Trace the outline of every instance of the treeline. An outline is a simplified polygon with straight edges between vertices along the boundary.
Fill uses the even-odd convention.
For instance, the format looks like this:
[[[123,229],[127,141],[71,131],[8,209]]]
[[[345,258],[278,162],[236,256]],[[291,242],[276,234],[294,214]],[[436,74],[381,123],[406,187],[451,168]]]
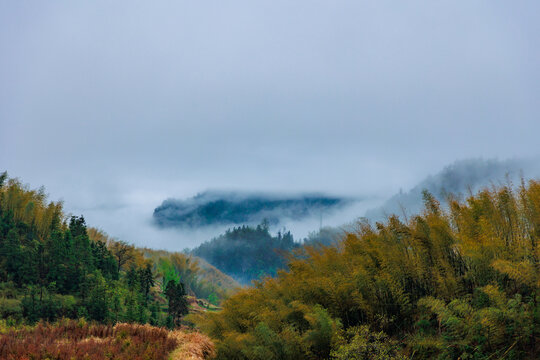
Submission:
[[[124,242],[112,240],[96,229],[88,228],[83,217],[72,216],[66,219],[60,202],[47,202],[44,189],[30,190],[16,179],[8,179],[7,173],[0,174],[0,316],[14,323],[23,321],[32,323],[40,319],[53,321],[60,317],[75,318],[83,317],[90,320],[112,323],[121,321],[173,326],[189,310],[185,298],[186,292],[173,267],[173,281],[159,284],[156,280],[166,278],[151,260],[145,260],[141,251]]]
[[[207,242],[192,250],[192,254],[204,259],[217,268],[244,284],[248,284],[253,280],[268,276],[275,276],[278,270],[283,268],[287,262],[284,255],[299,246],[294,240],[290,231],[280,232],[275,236],[270,235],[268,224],[264,222],[255,227],[246,225],[229,229],[222,235]]]
[[[304,247],[291,257],[286,271],[279,271],[277,278],[267,278],[233,296],[223,304],[223,311],[202,316],[198,322],[215,341],[219,359],[394,359],[403,358],[426,359],[531,359],[539,357],[540,315],[540,241],[540,182],[532,181],[516,189],[510,186],[484,190],[462,202],[450,197],[445,211],[431,194],[424,192],[425,209],[422,214],[402,221],[397,217],[391,217],[384,223],[360,224],[358,232],[346,234],[337,247]]]

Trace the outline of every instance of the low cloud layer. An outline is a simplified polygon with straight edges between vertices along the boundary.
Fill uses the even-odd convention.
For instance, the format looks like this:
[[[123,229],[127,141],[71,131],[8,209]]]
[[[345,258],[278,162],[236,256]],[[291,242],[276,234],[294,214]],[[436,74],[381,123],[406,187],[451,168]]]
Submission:
[[[310,217],[321,216],[323,212],[332,213],[350,203],[350,199],[320,195],[299,195],[289,196],[270,194],[256,194],[233,192],[205,192],[185,200],[167,199],[161,205],[154,210],[153,216],[155,224],[164,228],[170,227],[185,228],[200,228],[224,225],[257,224],[265,221],[272,225],[276,226],[287,221],[300,221]]]

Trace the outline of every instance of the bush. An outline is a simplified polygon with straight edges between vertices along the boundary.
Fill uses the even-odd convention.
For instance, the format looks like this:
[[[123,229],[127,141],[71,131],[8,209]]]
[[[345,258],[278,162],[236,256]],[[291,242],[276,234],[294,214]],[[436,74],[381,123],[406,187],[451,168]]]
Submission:
[[[16,319],[20,319],[22,316],[22,310],[21,301],[17,299],[9,298],[0,298],[0,317],[4,319],[10,317]]]
[[[359,327],[353,327],[347,330],[345,337],[340,338],[340,343],[331,353],[331,358],[337,360],[361,360],[365,359],[382,360],[407,359],[398,353],[398,348],[396,342],[390,340],[388,336],[382,332],[370,332],[369,326],[361,326]]]

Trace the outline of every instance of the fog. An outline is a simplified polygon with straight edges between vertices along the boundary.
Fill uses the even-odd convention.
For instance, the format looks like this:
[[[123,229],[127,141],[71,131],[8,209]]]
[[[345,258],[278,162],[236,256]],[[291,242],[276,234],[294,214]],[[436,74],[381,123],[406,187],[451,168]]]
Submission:
[[[63,199],[66,212],[85,215],[88,223],[112,235],[142,246],[172,249],[190,248],[223,230],[184,233],[157,229],[151,225],[152,211],[166,198],[186,199],[206,190],[302,194],[311,192],[366,199],[371,203],[359,202],[344,214],[323,215],[323,225],[336,225],[384,202],[389,196],[412,188],[423,179],[459,159],[512,159],[538,156],[540,73],[539,2],[439,2],[279,1],[264,3],[249,1],[182,2],[98,1],[87,2],[2,1],[0,8],[0,167],[33,187],[45,186],[52,200]],[[309,224],[284,224],[299,227],[295,239],[320,226],[320,219],[309,219]]]

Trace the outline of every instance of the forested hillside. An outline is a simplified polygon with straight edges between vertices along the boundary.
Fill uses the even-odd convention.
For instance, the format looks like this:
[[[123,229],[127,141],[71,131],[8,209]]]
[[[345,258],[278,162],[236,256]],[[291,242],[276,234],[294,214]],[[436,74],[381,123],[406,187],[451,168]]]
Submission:
[[[265,276],[275,276],[278,270],[284,267],[286,263],[286,254],[300,245],[294,242],[292,234],[288,231],[272,236],[269,231],[268,224],[264,222],[254,227],[246,225],[230,229],[220,236],[202,244],[193,250],[192,254],[201,257],[222,271],[230,275],[242,283],[249,284],[252,280],[261,278]]]
[[[219,359],[394,359],[404,358],[425,359],[535,359],[540,355],[540,264],[540,182],[532,181],[516,189],[506,186],[483,191],[462,201],[450,198],[448,210],[444,210],[431,193],[424,192],[425,208],[421,214],[404,221],[392,216],[386,223],[361,224],[358,231],[346,234],[337,247],[299,249],[291,258],[287,270],[279,272],[277,278],[266,278],[254,287],[243,290],[226,301],[221,312],[204,315],[198,322],[216,342]]]
[[[41,319],[51,321],[62,317],[86,319],[105,323],[132,322],[174,327],[189,310],[187,295],[203,298],[217,304],[233,291],[234,282],[215,269],[206,273],[213,275],[213,281],[206,281],[196,261],[184,255],[146,257],[143,251],[123,241],[114,240],[101,231],[88,227],[83,216],[65,216],[60,202],[47,202],[44,189],[31,190],[16,179],[9,179],[4,172],[0,177],[0,317],[12,324],[33,323]]]

